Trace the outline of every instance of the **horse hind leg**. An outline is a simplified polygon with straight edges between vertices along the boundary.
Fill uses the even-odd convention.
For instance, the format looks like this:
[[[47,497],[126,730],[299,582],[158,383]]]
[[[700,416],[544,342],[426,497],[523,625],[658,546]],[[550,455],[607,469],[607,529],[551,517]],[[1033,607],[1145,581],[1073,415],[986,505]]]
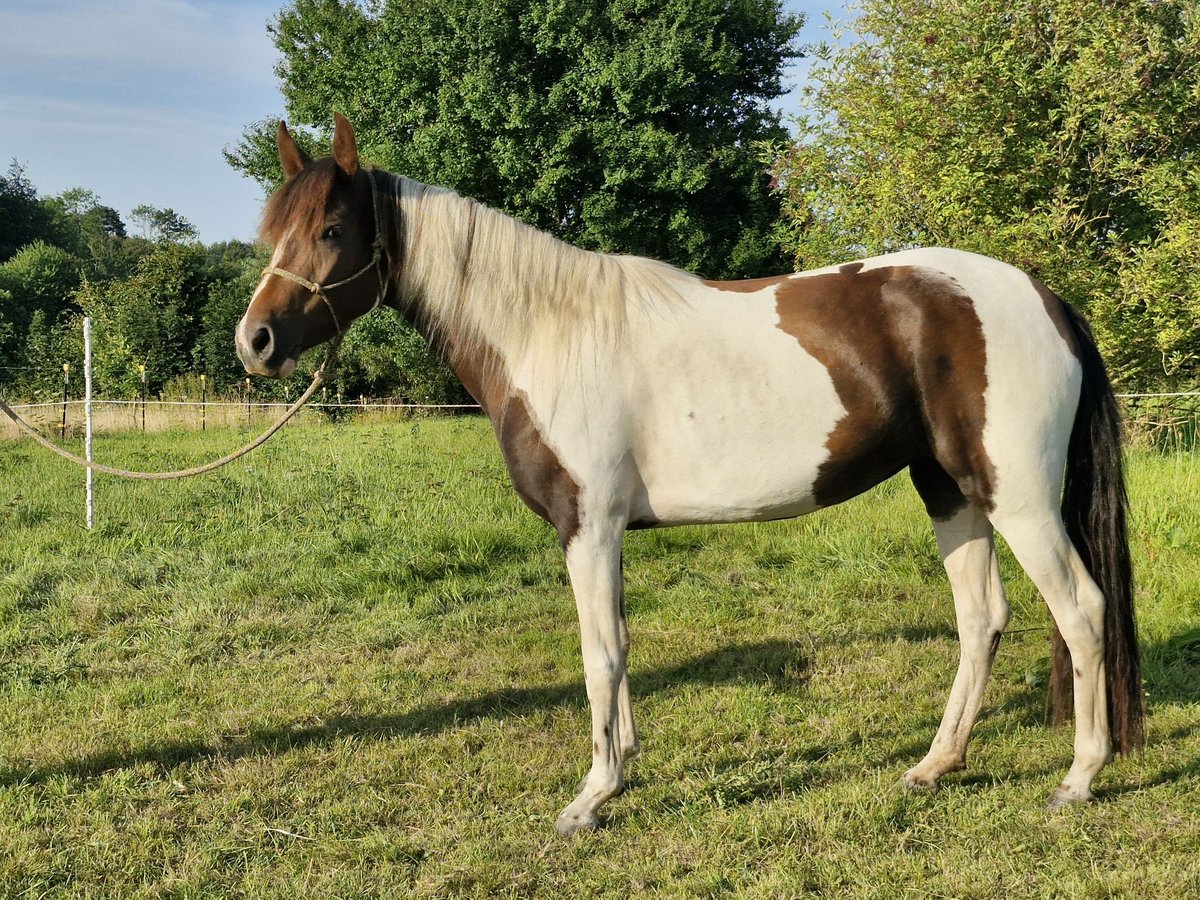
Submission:
[[[1073,762],[1067,775],[1049,799],[1051,807],[1093,801],[1091,783],[1112,756],[1108,717],[1106,673],[1104,654],[1104,596],[1093,580],[1067,534],[1057,505],[1048,499],[1042,511],[1023,506],[1018,514],[993,513],[993,521],[1012,549],[1014,555],[1043,596],[1071,655],[1076,725]]]
[[[951,584],[960,643],[960,662],[941,723],[927,755],[904,775],[901,783],[909,790],[935,790],[942,775],[965,768],[966,747],[981,706],[982,699],[1001,637],[1009,617],[1009,606],[1000,578],[992,527],[983,511],[964,497],[950,477],[935,462],[914,463],[910,474],[933,520],[940,555]]]

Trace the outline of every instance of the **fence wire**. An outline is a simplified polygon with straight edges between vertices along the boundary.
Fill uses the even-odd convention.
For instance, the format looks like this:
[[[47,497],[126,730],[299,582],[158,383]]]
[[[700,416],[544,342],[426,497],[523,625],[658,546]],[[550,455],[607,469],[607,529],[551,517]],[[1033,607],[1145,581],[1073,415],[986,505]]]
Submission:
[[[290,406],[284,401],[244,399],[228,400],[94,399],[99,434],[131,431],[200,430],[210,427],[247,427],[260,424],[262,418]],[[1129,440],[1137,445],[1171,449],[1195,450],[1200,448],[1200,391],[1126,392],[1115,395],[1120,402]],[[312,400],[296,418],[306,422],[394,416],[455,415],[481,410],[477,403],[416,403],[394,400],[364,400]],[[63,438],[76,436],[82,428],[82,400],[70,399],[9,405],[26,414],[47,434]],[[0,417],[0,438],[16,437],[18,432],[12,424]]]

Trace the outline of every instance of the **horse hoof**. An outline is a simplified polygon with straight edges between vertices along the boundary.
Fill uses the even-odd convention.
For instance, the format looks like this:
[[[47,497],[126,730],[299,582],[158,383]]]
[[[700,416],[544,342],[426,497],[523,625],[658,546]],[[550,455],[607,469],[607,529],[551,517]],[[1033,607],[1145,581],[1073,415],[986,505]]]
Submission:
[[[1069,788],[1061,784],[1051,795],[1047,802],[1047,808],[1052,811],[1062,810],[1070,807],[1095,803],[1096,799],[1090,790],[1081,791]]]
[[[911,770],[903,775],[899,783],[899,787],[909,793],[936,793],[938,789],[938,781],[929,777],[917,774]]]
[[[569,838],[580,832],[589,831],[595,831],[600,827],[598,818],[593,812],[581,816],[571,815],[564,811],[558,818],[555,825],[557,831],[563,838]]]

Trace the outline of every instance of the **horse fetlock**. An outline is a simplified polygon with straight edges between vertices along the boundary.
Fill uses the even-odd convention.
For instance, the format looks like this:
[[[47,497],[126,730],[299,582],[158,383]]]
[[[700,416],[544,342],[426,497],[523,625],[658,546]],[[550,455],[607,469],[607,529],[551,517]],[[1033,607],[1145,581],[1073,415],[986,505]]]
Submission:
[[[619,796],[625,792],[626,787],[622,779],[611,793],[606,792],[599,792],[603,795],[607,793],[606,800],[614,797]],[[577,783],[575,792],[577,796],[582,794],[588,788],[588,776],[586,776]]]
[[[944,775],[952,772],[961,771],[966,768],[965,760],[960,757],[931,759],[927,758],[906,772],[901,780],[901,785],[905,790],[916,792],[921,791],[936,792],[940,779]]]

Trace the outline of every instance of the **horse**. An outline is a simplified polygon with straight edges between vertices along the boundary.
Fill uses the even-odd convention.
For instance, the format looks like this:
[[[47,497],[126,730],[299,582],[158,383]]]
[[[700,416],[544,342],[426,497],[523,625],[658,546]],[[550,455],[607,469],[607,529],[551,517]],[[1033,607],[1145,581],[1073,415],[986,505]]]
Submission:
[[[624,766],[640,754],[625,666],[630,645],[623,589],[622,540],[627,529],[794,518],[850,499],[906,468],[930,518],[951,588],[961,647],[944,716],[927,754],[902,776],[904,788],[934,790],[943,775],[965,768],[966,748],[1009,614],[993,539],[999,531],[1047,603],[1055,624],[1048,702],[1057,721],[1067,717],[1073,694],[1074,759],[1049,801],[1052,807],[1094,801],[1092,781],[1115,752],[1128,753],[1144,742],[1143,701],[1136,640],[1118,411],[1103,361],[1085,319],[1037,279],[996,259],[944,248],[912,249],[801,273],[739,281],[710,281],[650,259],[584,251],[457,193],[361,164],[353,127],[337,113],[330,157],[310,159],[280,122],[276,141],[285,180],[265,206],[260,234],[274,250],[235,333],[245,371],[270,378],[291,375],[301,352],[341,336],[352,321],[383,304],[401,312],[442,356],[489,417],[518,497],[557,531],[577,607],[592,736],[591,767],[555,825],[562,835],[598,828],[600,806],[624,790]]]

